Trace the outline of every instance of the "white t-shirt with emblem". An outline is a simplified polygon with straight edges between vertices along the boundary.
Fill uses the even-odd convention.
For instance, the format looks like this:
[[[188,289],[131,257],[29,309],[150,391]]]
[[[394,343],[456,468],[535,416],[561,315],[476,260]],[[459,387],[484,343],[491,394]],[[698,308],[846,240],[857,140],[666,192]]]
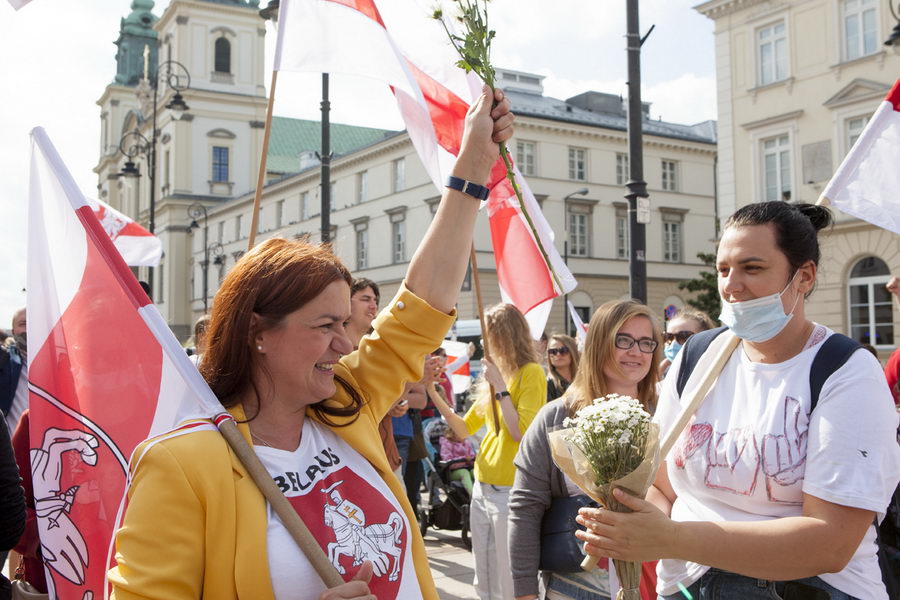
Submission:
[[[348,444],[328,428],[310,419],[305,419],[299,447],[293,452],[255,445],[255,451],[281,490],[301,515],[305,523],[345,581],[349,581],[366,560],[371,561],[376,569],[368,587],[379,600],[421,600],[422,596],[415,572],[411,548],[411,529],[400,504],[372,465]],[[279,518],[267,503],[268,518],[267,553],[275,600],[317,600],[326,588]]]
[[[802,515],[803,493],[837,504],[873,511],[882,517],[900,477],[900,450],[895,439],[898,419],[880,364],[868,351],[858,351],[823,385],[815,411],[810,415],[809,372],[820,343],[834,332],[818,325],[805,351],[780,364],[753,363],[739,346],[726,364],[715,385],[666,459],[668,476],[677,497],[670,516],[677,521],[758,521]],[[841,572],[820,574],[821,579],[851,596],[874,600],[887,599],[877,562],[874,527],[870,527],[849,564]],[[666,595],[678,593],[677,583],[687,586],[701,577],[710,567],[680,560],[659,561],[657,594]],[[675,359],[664,384],[655,418],[664,433],[672,427],[681,407],[675,385],[684,352]]]

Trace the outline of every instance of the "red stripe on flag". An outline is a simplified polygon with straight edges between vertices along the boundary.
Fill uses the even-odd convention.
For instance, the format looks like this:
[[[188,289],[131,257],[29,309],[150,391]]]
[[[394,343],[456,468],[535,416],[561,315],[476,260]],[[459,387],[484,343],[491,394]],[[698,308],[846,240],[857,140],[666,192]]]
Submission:
[[[422,92],[433,124],[438,144],[445,150],[454,155],[459,155],[465,120],[469,105],[446,87],[435,80],[420,69],[407,58],[407,64]]]
[[[375,5],[374,0],[326,0],[328,1],[336,3],[358,11],[377,22],[383,27],[385,26],[383,21]]]
[[[892,104],[894,111],[900,112],[900,79],[898,79],[886,97],[886,101]]]
[[[110,238],[97,219],[95,214],[89,206],[84,206],[76,210],[76,214],[84,226],[89,240],[88,246],[92,248],[92,243],[99,247],[100,255],[105,261],[111,273],[114,274],[119,283],[119,288],[129,291],[125,297],[134,307],[138,308],[150,304],[150,300],[139,284],[133,273],[124,261]]]

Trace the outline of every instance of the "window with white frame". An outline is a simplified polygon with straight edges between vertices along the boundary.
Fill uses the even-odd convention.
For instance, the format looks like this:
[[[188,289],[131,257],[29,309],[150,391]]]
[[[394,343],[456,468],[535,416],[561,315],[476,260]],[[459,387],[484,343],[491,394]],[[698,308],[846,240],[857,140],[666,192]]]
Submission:
[[[229,148],[221,146],[212,146],[212,182],[229,182]]]
[[[861,116],[848,119],[845,121],[846,137],[846,153],[850,150],[857,141],[868,122],[869,118],[868,116]]]
[[[356,269],[359,270],[368,268],[368,231],[367,227],[360,229],[358,226],[355,233],[356,235],[356,242],[355,246],[356,254]]]
[[[590,256],[591,220],[591,206],[584,204],[573,202],[567,203],[568,221],[568,256],[585,257]]]
[[[275,209],[275,228],[277,229],[283,226],[284,200],[280,200],[276,202]]]
[[[300,220],[303,221],[310,219],[309,191],[305,191],[300,194]]]
[[[535,175],[536,171],[535,146],[535,142],[529,141],[517,141],[516,148],[516,163],[523,175]]]
[[[394,264],[406,262],[406,225],[405,221],[406,213],[406,207],[402,206],[386,210],[391,224],[391,259]]]
[[[765,201],[789,200],[791,196],[791,157],[790,140],[787,134],[761,140],[762,162],[762,170],[764,197]]]
[[[569,179],[579,181],[586,181],[586,150],[582,148],[569,147],[568,153]]]
[[[676,161],[666,160],[661,160],[662,176],[662,189],[666,191],[677,191],[677,165]]]
[[[841,4],[842,16],[843,50],[843,60],[851,60],[874,53],[879,49],[878,36],[877,13],[877,4],[875,0],[843,0]]]
[[[234,239],[237,240],[242,239],[242,231],[243,215],[237,215],[235,221]]]
[[[625,185],[630,176],[629,163],[629,155],[622,153],[616,153],[616,183],[619,185]]]
[[[368,199],[368,171],[362,171],[357,174],[357,203],[365,203]]]
[[[663,260],[666,262],[682,262],[682,240],[683,214],[672,212],[662,212],[663,236]]]
[[[220,220],[217,225],[217,243],[224,243],[224,234],[225,222]]]
[[[757,37],[758,85],[765,85],[786,79],[788,75],[788,57],[787,34],[785,22],[782,21],[757,30]]]
[[[616,231],[616,258],[621,259],[628,259],[630,252],[629,227],[629,218],[627,206],[620,202],[616,209],[615,229]]]
[[[405,158],[400,158],[392,161],[392,170],[393,192],[399,192],[404,190],[406,186],[405,173]]]
[[[894,345],[892,294],[886,290],[885,285],[890,279],[890,271],[885,262],[875,256],[869,256],[858,261],[852,269],[848,280],[850,336],[861,343],[867,343],[877,347]]]

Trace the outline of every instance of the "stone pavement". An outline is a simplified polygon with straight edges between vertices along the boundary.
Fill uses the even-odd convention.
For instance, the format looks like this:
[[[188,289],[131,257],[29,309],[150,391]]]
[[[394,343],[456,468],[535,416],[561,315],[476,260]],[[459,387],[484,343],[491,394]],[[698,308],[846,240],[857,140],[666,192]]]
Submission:
[[[425,537],[425,543],[432,574],[441,600],[478,600],[472,585],[474,575],[474,559],[472,553],[466,549],[461,540],[460,531],[437,531],[429,529]]]

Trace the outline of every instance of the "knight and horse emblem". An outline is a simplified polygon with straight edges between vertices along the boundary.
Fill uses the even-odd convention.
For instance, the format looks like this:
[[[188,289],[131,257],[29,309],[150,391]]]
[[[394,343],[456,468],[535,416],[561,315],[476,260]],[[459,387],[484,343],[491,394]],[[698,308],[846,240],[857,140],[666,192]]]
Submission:
[[[346,556],[353,559],[352,566],[358,566],[367,560],[373,563],[375,576],[379,577],[390,571],[388,577],[389,581],[396,581],[399,577],[402,555],[402,536],[404,524],[401,514],[391,511],[386,523],[367,525],[364,511],[356,504],[342,497],[337,487],[344,481],[338,481],[326,489],[319,490],[327,496],[324,508],[324,524],[333,530],[336,540],[327,544],[327,554],[330,561],[341,575],[345,574],[346,570],[340,563],[341,557]],[[391,557],[394,563],[391,568]]]

